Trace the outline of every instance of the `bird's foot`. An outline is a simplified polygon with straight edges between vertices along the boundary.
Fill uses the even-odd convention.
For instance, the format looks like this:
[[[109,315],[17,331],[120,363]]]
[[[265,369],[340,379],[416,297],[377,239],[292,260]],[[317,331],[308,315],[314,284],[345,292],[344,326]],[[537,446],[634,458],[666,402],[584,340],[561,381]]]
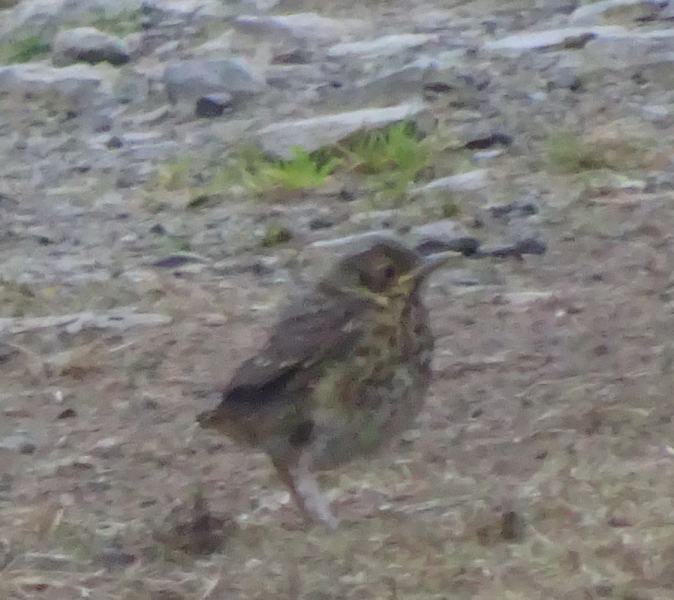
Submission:
[[[320,489],[315,476],[308,468],[301,458],[296,465],[279,470],[280,475],[288,486],[296,503],[307,519],[321,523],[331,529],[337,529],[339,521],[333,514],[329,502]]]
[[[303,474],[299,474],[294,479],[294,488],[290,488],[296,501],[306,516],[315,521],[322,523],[331,529],[335,529],[339,526],[339,521],[333,514],[329,503],[327,499],[320,490],[314,476],[307,477]]]

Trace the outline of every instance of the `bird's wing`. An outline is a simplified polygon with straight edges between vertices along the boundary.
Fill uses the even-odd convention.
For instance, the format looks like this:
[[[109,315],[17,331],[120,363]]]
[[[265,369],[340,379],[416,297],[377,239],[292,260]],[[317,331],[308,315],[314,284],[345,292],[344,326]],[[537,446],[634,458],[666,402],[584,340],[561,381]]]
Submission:
[[[280,409],[279,403],[297,402],[303,391],[315,376],[316,371],[312,367],[326,358],[337,357],[348,352],[361,335],[362,321],[359,317],[371,302],[367,298],[356,297],[301,310],[282,319],[274,329],[267,344],[257,355],[242,364],[223,393],[222,402],[216,409],[203,414],[199,419],[202,425],[217,427],[224,420],[251,417]]]

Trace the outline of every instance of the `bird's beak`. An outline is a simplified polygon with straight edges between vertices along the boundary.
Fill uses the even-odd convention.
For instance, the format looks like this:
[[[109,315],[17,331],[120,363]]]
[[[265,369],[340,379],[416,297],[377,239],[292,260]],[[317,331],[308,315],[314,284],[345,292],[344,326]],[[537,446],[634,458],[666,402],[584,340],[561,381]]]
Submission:
[[[455,267],[460,265],[463,261],[464,255],[458,252],[449,251],[430,255],[425,257],[421,265],[420,265],[410,272],[400,276],[398,282],[403,283],[410,281],[417,283],[421,282],[437,269],[441,267]]]

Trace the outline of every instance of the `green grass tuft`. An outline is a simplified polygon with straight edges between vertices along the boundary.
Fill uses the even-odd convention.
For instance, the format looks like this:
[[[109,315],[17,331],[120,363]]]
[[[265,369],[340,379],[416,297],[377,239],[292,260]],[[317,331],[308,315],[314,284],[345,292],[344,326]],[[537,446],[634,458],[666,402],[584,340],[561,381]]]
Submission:
[[[256,195],[261,195],[269,191],[280,188],[287,191],[293,191],[321,186],[325,183],[328,177],[342,161],[338,158],[321,153],[309,153],[299,147],[294,147],[293,152],[293,159],[286,161],[269,161],[260,154],[256,156],[249,153],[240,167],[240,173],[244,186]]]
[[[370,131],[364,130],[359,131],[344,143],[339,146],[349,161],[352,169],[365,175],[377,175],[396,172],[401,174],[404,179],[412,182],[420,172],[428,166],[431,158],[431,150],[418,133],[413,123],[409,122],[404,122],[381,130]]]
[[[43,41],[40,36],[33,35],[21,39],[9,40],[0,46],[0,64],[6,64],[25,63],[44,57],[51,49],[51,45]]]

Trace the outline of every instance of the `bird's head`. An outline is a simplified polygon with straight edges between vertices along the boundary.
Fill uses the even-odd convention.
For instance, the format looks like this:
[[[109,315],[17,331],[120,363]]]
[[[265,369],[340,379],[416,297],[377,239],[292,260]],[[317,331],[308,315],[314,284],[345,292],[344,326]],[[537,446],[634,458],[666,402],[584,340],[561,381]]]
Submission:
[[[365,248],[358,248],[338,261],[321,283],[321,288],[333,293],[356,294],[375,297],[385,303],[389,298],[410,296],[417,290],[430,274],[440,267],[461,258],[459,253],[447,252],[426,256],[421,255],[393,238],[383,237],[368,243]]]

